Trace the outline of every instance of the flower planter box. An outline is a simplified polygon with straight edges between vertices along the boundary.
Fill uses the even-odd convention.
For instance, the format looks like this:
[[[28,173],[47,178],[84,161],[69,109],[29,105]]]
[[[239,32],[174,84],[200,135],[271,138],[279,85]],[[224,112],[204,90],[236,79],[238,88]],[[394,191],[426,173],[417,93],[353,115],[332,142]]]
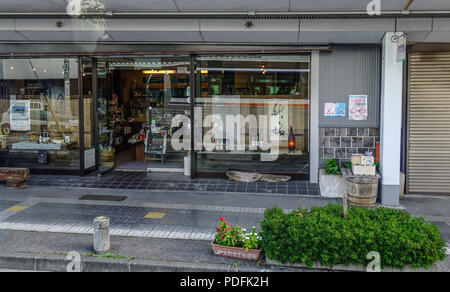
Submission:
[[[259,250],[253,249],[248,249],[247,252],[245,248],[233,247],[225,246],[216,244],[214,240],[211,244],[212,246],[213,251],[216,256],[218,256],[237,259],[251,261],[258,261],[261,255],[262,249],[263,248],[257,249]]]
[[[325,169],[319,169],[319,181],[320,193],[322,197],[337,198],[342,198],[345,191],[346,191],[347,185],[346,179],[341,175],[325,174]]]

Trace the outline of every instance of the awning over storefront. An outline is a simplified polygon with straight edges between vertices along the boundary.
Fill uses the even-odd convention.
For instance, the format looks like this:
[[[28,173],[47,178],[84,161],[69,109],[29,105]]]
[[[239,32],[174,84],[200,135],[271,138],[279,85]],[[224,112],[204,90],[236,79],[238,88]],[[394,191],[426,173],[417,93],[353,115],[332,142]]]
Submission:
[[[390,31],[400,31],[408,33],[408,41],[421,42],[446,42],[450,40],[450,18],[390,19],[296,19],[277,20],[273,19],[237,20],[179,19],[105,19],[100,21],[89,19],[0,19],[0,42],[105,42],[176,43],[257,43],[301,44],[353,43],[357,44],[366,43],[379,43],[385,32]]]
[[[221,0],[131,0],[127,1],[119,0],[84,0],[83,2],[101,3],[107,11],[116,12],[201,12],[222,11],[245,12],[272,11],[283,12],[306,11],[320,12],[335,11],[365,11],[370,1],[352,0],[339,1],[319,0],[312,1],[308,0],[229,0],[225,1]],[[71,0],[16,0],[0,3],[0,11],[5,12],[21,12],[25,11],[36,12],[65,12],[67,4]],[[435,0],[419,1],[415,0],[410,5],[408,10],[415,11],[431,11],[448,10],[450,4],[446,1]],[[381,9],[384,11],[402,11],[409,2],[406,0],[381,1]]]
[[[441,0],[413,1],[408,7],[408,11],[403,11],[408,1],[382,1],[378,13],[366,9],[371,2],[358,0],[334,1],[320,0],[316,1],[298,0],[273,1],[269,0],[167,0],[133,0],[129,1],[109,0],[18,0],[0,3],[0,41],[7,42],[95,42],[192,43],[254,43],[305,44],[380,43],[385,32],[394,31],[407,32],[409,42],[446,42],[450,40],[450,2]]]

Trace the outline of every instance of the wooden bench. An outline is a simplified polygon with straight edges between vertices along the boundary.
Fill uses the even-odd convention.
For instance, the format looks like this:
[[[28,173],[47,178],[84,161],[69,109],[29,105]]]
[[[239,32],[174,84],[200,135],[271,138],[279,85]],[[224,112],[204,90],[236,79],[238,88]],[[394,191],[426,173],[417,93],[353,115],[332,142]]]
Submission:
[[[0,168],[0,181],[6,181],[7,186],[11,187],[20,188],[24,187],[27,185],[27,181],[29,178],[30,174],[29,169],[25,168]]]

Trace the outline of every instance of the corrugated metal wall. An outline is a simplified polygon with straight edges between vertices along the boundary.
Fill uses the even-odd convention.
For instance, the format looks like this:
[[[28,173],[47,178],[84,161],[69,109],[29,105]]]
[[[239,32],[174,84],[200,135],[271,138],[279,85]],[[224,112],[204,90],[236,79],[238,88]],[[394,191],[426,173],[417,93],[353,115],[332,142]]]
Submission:
[[[337,47],[331,52],[321,52],[320,57],[320,78],[319,101],[319,127],[379,127],[380,95],[381,47]],[[368,95],[368,119],[365,121],[352,121],[348,119],[348,95]],[[331,117],[324,117],[324,102],[337,102],[346,103],[346,107],[347,113],[346,117],[337,118]]]
[[[408,125],[407,192],[420,193],[450,193],[450,53],[411,53],[409,60],[408,105]]]

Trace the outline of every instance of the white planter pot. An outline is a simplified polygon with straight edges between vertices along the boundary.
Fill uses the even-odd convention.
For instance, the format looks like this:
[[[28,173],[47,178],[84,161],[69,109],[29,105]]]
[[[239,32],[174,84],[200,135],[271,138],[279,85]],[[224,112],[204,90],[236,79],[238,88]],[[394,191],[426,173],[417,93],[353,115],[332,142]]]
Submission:
[[[319,184],[321,196],[325,197],[334,198],[342,198],[345,191],[346,191],[347,183],[345,178],[341,175],[333,175],[325,174],[325,169],[319,169]]]

